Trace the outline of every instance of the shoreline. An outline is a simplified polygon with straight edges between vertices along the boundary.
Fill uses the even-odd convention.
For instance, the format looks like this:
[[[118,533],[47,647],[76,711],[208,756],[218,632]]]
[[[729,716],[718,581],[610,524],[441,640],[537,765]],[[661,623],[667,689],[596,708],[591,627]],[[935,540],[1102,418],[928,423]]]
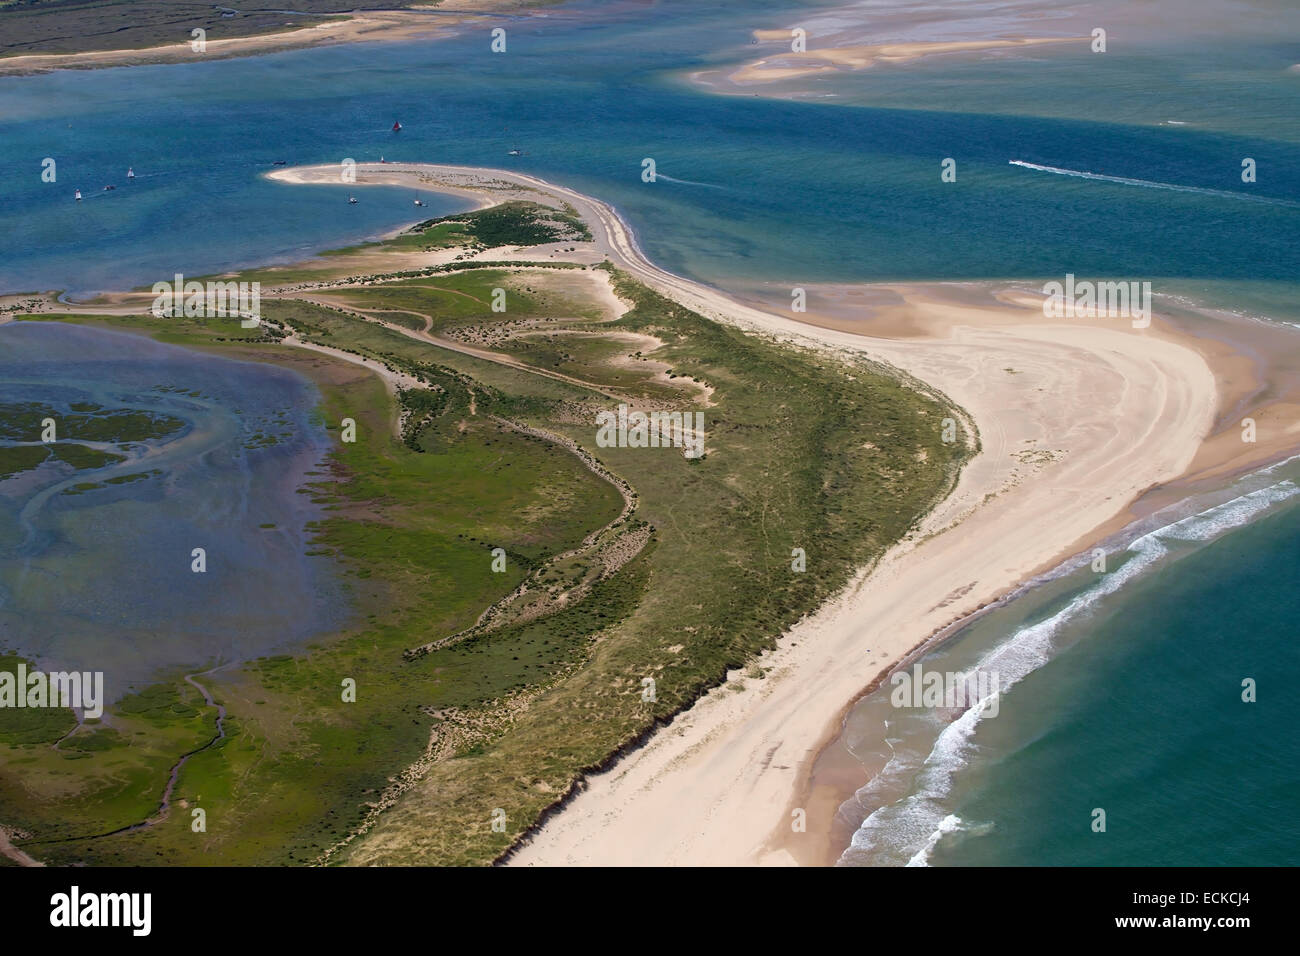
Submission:
[[[1090,545],[1111,536],[1134,520],[1133,506],[1160,488],[1257,468],[1284,457],[1300,440],[1288,433],[1253,451],[1225,444],[1224,411],[1266,399],[1263,384],[1232,364],[1233,348],[1197,335],[1162,314],[1141,332],[1116,319],[1046,320],[1038,299],[1022,290],[942,283],[879,286],[898,298],[893,308],[875,306],[871,323],[858,331],[789,317],[660,269],[644,256],[629,225],[606,203],[522,173],[424,164],[358,165],[356,185],[402,183],[463,196],[507,194],[511,185],[573,205],[592,227],[595,247],[644,284],[707,317],[800,346],[858,353],[942,392],[974,418],[984,447],[967,465],[953,494],[932,511],[920,528],[779,640],[777,650],[757,662],[771,674],[758,681],[733,672],[746,693],[715,690],[587,780],[506,857],[516,864],[718,864],[830,862],[830,820],[813,805],[813,772],[819,758],[838,738],[844,717],[868,689],[905,660]],[[337,166],[276,171],[267,175],[282,182],[338,183]],[[782,822],[799,806],[809,812],[808,833],[791,834]]]
[[[154,46],[69,53],[27,53],[0,58],[0,77],[34,75],[68,69],[95,69],[128,66],[183,63],[206,59],[225,59],[358,42],[394,42],[422,38],[439,39],[455,35],[455,28],[480,18],[522,15],[559,4],[560,0],[525,2],[521,0],[456,0],[436,6],[385,10],[358,10],[334,14],[295,14],[303,18],[323,20],[313,25],[233,37],[208,39],[204,53],[192,51],[189,40]]]
[[[812,761],[812,769],[798,795],[805,805],[827,806],[834,815],[835,839],[825,840],[819,865],[835,866],[851,846],[851,839],[868,814],[859,807],[852,809],[853,827],[844,829],[843,809],[858,797],[859,790],[884,768],[878,764],[869,773],[844,742],[857,707],[876,692],[895,673],[906,670],[925,657],[941,650],[944,645],[989,614],[1011,607],[1088,563],[1088,554],[1092,545],[1109,555],[1128,551],[1133,541],[1243,497],[1232,493],[1244,482],[1263,476],[1280,466],[1292,463],[1300,456],[1290,456],[1242,471],[1229,483],[1192,495],[1158,510],[1163,519],[1153,525],[1151,514],[1136,518],[1075,553],[1063,555],[1061,560],[1025,581],[1007,593],[933,635],[887,671],[882,672],[862,694],[843,708],[838,723]],[[1267,507],[1224,532],[1225,536],[1273,513]],[[846,765],[857,773],[844,774]],[[891,805],[887,799],[880,806]]]
[[[1088,50],[1093,42],[1094,15],[1040,4],[1019,8],[1008,18],[1003,10],[984,7],[946,11],[941,19],[918,7],[843,3],[792,12],[781,27],[752,29],[749,47],[733,48],[736,59],[684,72],[686,80],[715,94],[797,100],[809,97],[835,97],[840,94],[820,81],[848,75],[906,70],[936,58],[975,61],[995,61],[1007,58],[1051,61],[1073,49]]]
[[[1023,35],[984,37],[978,39],[878,42],[869,43],[853,42],[857,37],[831,36],[832,44],[797,53],[784,49],[736,64],[692,71],[688,75],[690,80],[720,94],[744,95],[761,86],[824,76],[909,65],[919,60],[939,56],[970,56],[1021,50],[1066,43],[1087,44],[1087,36],[1031,36]],[[754,31],[755,42],[788,44],[790,37],[786,30]],[[763,93],[778,98],[796,98],[801,94],[780,90]]]
[[[1230,435],[1227,413],[1276,406],[1270,427],[1288,405],[1240,349],[1194,332],[1159,313],[1149,330],[1133,331],[1124,319],[1045,320],[1036,297],[1009,283],[918,283],[844,287],[874,296],[864,323],[862,303],[850,302],[837,314],[825,289],[813,289],[809,314],[797,320],[758,296],[734,296],[658,268],[642,253],[632,229],[610,204],[520,172],[428,164],[358,164],[356,183],[341,183],[338,165],[284,168],[263,174],[279,182],[339,185],[396,185],[454,195],[488,206],[513,197],[573,206],[592,228],[593,242],[579,244],[588,262],[603,256],[654,290],[712,319],[795,345],[863,356],[947,396],[975,420],[983,447],[965,466],[954,491],[931,511],[920,527],[779,639],[776,651],[759,659],[765,678],[728,675],[747,691],[714,690],[584,781],[504,856],[511,862],[533,864],[824,864],[833,861],[831,819],[840,802],[833,793],[854,790],[852,765],[828,788],[817,778],[818,762],[838,740],[845,716],[864,694],[906,660],[1018,593],[1036,577],[1132,522],[1135,504],[1186,484],[1259,468],[1299,445],[1300,437],[1285,432],[1251,456],[1221,440]],[[809,812],[807,833],[792,834],[786,821],[795,807]]]

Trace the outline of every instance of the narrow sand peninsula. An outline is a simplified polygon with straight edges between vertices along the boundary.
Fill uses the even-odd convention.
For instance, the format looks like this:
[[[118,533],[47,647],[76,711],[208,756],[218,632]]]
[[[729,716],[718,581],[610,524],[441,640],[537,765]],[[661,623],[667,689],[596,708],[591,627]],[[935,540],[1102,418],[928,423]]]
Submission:
[[[706,316],[802,345],[858,353],[894,366],[942,391],[974,417],[983,447],[966,468],[954,493],[927,518],[922,529],[860,574],[840,596],[787,634],[763,661],[768,677],[746,682],[746,693],[719,688],[588,785],[514,853],[510,862],[532,864],[727,864],[828,862],[826,841],[835,802],[807,800],[812,765],[857,697],[910,651],[1041,571],[1126,523],[1130,504],[1148,489],[1210,464],[1204,451],[1223,398],[1210,362],[1228,361],[1220,343],[1207,343],[1158,320],[1149,329],[1136,330],[1124,319],[1048,320],[1032,295],[955,293],[942,287],[892,287],[899,307],[869,334],[807,324],[664,271],[644,258],[629,227],[606,203],[520,173],[441,165],[358,166],[357,184],[399,184],[482,199],[519,198],[573,206],[591,225],[595,248],[641,281]],[[338,166],[280,170],[271,177],[286,182],[339,183]],[[1266,453],[1241,443],[1218,450],[1223,467]],[[808,809],[807,833],[791,836],[789,822],[793,807]],[[1237,382],[1233,396],[1261,393]]]

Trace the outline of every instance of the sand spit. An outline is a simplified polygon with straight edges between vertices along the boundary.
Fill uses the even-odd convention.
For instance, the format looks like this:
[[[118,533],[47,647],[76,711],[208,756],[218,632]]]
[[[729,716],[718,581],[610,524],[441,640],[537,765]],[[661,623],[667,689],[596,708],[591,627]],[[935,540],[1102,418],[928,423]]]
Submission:
[[[920,530],[861,573],[838,597],[796,626],[762,662],[765,678],[731,675],[748,689],[714,691],[586,786],[512,855],[516,864],[682,864],[825,863],[833,800],[810,792],[815,758],[837,734],[845,711],[873,681],[934,635],[1132,520],[1132,504],[1152,489],[1184,478],[1240,471],[1292,452],[1300,439],[1275,412],[1268,444],[1233,443],[1225,415],[1280,401],[1261,379],[1261,367],[1231,343],[1183,328],[1160,314],[1145,330],[1117,318],[1047,319],[1038,295],[1012,284],[941,284],[861,288],[871,321],[853,326],[846,314],[814,291],[809,313],[796,318],[759,297],[744,301],[660,269],[644,257],[631,230],[609,204],[522,173],[427,164],[358,166],[356,184],[398,184],[460,195],[484,204],[514,197],[572,207],[592,226],[592,249],[654,289],[707,316],[794,344],[857,353],[900,370],[943,392],[973,417],[983,447],[965,469],[954,493],[928,516]],[[288,183],[340,183],[338,166],[278,170],[269,176]],[[790,834],[793,809],[808,811],[807,833]]]

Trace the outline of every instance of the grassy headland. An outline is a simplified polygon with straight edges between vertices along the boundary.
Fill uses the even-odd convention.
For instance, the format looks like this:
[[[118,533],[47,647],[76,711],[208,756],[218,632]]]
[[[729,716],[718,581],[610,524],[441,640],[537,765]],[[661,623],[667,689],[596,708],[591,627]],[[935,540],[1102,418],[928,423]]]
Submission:
[[[474,262],[363,277],[308,271],[310,290],[265,296],[262,329],[241,330],[236,322],[125,316],[60,316],[298,369],[318,383],[326,428],[354,418],[357,441],[337,444],[327,471],[303,489],[325,507],[312,552],[344,569],[355,626],[293,653],[256,660],[197,678],[227,711],[224,739],[184,763],[170,812],[151,826],[104,836],[153,815],[174,760],[212,737],[216,713],[180,674],[118,704],[96,725],[69,732],[72,718],[14,727],[0,711],[0,821],[24,834],[14,845],[55,863],[381,863],[482,864],[496,859],[589,769],[600,765],[747,663],[760,683],[762,651],[898,539],[952,486],[966,449],[940,439],[945,402],[865,362],[795,348],[708,321],[609,267]],[[676,448],[597,448],[595,415],[618,406],[703,414],[706,454],[689,460]],[[425,224],[393,246],[429,241],[521,246],[558,239],[531,210],[498,208]],[[410,385],[391,392],[371,369],[380,368]],[[192,807],[206,810],[207,831],[191,830]],[[355,680],[356,702],[343,701],[343,681]],[[806,571],[791,568],[795,548],[806,553]],[[610,312],[610,286],[627,310]]]

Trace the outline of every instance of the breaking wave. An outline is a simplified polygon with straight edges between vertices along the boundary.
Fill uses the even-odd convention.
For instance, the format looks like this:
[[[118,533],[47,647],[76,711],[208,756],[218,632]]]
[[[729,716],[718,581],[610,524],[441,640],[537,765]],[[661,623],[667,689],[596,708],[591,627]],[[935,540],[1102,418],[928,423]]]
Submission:
[[[1300,485],[1286,479],[1175,521],[1137,537],[1126,548],[1131,557],[1046,619],[1020,628],[984,654],[975,668],[999,674],[995,693],[1003,693],[1053,659],[1055,637],[1065,625],[1090,611],[1097,603],[1158,565],[1169,552],[1172,542],[1208,542],[1253,520],[1274,505],[1300,493]],[[992,693],[943,728],[915,775],[908,796],[873,811],[860,825],[840,862],[877,861],[925,867],[933,850],[945,835],[967,829],[945,804],[956,773],[968,764],[975,750],[974,734],[985,713],[984,701],[992,698]],[[899,773],[915,769],[917,760],[896,752],[887,769],[896,783]],[[884,782],[873,780],[857,793],[866,798]],[[1284,462],[1257,473],[1266,475]]]

